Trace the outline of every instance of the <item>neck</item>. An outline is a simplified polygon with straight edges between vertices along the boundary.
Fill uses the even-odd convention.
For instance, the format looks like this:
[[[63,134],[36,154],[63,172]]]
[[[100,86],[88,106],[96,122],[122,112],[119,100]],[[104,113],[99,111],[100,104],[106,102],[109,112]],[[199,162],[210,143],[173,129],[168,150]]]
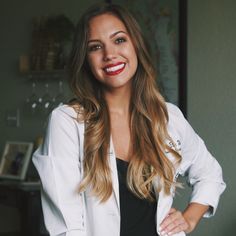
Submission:
[[[131,95],[131,90],[123,89],[118,90],[114,91],[105,91],[104,94],[105,99],[107,103],[107,104],[110,114],[116,114],[128,116],[129,114],[130,99]]]

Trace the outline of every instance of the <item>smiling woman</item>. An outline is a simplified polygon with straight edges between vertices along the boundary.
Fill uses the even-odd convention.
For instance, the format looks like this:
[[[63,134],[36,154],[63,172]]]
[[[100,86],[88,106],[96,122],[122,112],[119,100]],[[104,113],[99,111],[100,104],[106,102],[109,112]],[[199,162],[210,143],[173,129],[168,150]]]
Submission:
[[[108,88],[110,91],[122,87],[124,90],[127,86],[129,87],[127,91],[131,92],[131,80],[136,72],[137,66],[137,57],[133,43],[131,39],[125,26],[121,20],[115,16],[111,14],[104,14],[95,17],[89,21],[89,33],[88,48],[87,59],[94,77],[104,85],[104,88]]]
[[[221,194],[225,187],[222,177],[221,168],[216,160],[208,151],[204,143],[187,122],[179,109],[174,105],[166,103],[156,84],[156,74],[148,48],[139,26],[136,21],[127,10],[117,5],[109,4],[100,4],[92,7],[85,12],[78,23],[69,65],[70,69],[70,84],[75,97],[69,104],[61,106],[52,112],[44,142],[34,154],[33,160],[42,181],[42,198],[45,223],[51,235],[70,236],[80,235],[85,236],[156,236],[169,235],[182,236],[194,230],[202,216],[208,217],[214,214]],[[171,208],[176,187],[180,186],[176,181],[177,175],[186,175],[193,188],[191,200],[183,212]]]

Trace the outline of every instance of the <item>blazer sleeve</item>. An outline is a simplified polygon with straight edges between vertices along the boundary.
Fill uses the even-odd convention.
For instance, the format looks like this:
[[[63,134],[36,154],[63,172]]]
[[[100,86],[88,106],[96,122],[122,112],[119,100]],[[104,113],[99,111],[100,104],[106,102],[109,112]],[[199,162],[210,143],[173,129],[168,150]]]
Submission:
[[[45,224],[47,229],[51,235],[70,236],[82,236],[84,231],[84,205],[83,194],[78,194],[78,187],[81,177],[79,151],[80,147],[79,143],[79,133],[76,120],[60,109],[55,109],[50,116],[44,142],[35,152],[33,156],[33,162],[39,174],[42,183],[41,198]],[[73,109],[68,107],[67,109]]]
[[[223,180],[222,173],[222,169],[218,162],[211,154],[208,150],[204,142],[195,132],[188,122],[184,117],[181,111],[175,105],[170,105],[173,112],[174,113],[175,125],[177,127],[179,134],[181,138],[181,149],[182,161],[180,165],[182,172],[181,174],[187,176],[187,181],[192,188],[192,192],[190,202],[194,202],[210,206],[209,211],[203,217],[208,217],[213,216],[215,212],[218,205],[219,199],[226,186]]]

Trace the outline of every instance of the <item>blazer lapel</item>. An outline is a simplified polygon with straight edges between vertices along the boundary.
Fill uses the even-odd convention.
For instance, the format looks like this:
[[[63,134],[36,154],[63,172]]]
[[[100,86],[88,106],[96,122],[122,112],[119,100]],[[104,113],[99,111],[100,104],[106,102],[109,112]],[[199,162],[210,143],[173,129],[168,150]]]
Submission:
[[[112,138],[110,138],[110,146],[108,155],[109,155],[110,164],[112,180],[113,191],[115,196],[116,202],[119,209],[120,209],[119,194],[119,187],[118,174],[117,169],[116,158],[114,150],[113,141],[112,143]]]

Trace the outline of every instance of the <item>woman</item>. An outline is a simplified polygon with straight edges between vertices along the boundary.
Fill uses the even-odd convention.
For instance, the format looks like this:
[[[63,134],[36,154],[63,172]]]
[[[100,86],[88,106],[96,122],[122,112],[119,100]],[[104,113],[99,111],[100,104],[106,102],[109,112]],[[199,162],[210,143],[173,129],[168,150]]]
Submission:
[[[91,8],[84,14],[78,24],[70,62],[71,79],[70,83],[76,99],[68,105],[61,106],[52,112],[43,145],[35,152],[33,160],[42,180],[42,202],[46,226],[51,235],[84,236],[132,236],[183,235],[192,231],[203,216],[207,217],[213,215],[216,209],[220,195],[225,187],[220,166],[207,150],[203,142],[192,129],[176,106],[165,102],[155,85],[156,75],[147,47],[138,25],[132,16],[122,6],[102,4]],[[183,212],[171,208],[175,189],[179,184],[175,182],[179,174],[183,175],[187,174],[188,180],[193,187],[191,201]]]

